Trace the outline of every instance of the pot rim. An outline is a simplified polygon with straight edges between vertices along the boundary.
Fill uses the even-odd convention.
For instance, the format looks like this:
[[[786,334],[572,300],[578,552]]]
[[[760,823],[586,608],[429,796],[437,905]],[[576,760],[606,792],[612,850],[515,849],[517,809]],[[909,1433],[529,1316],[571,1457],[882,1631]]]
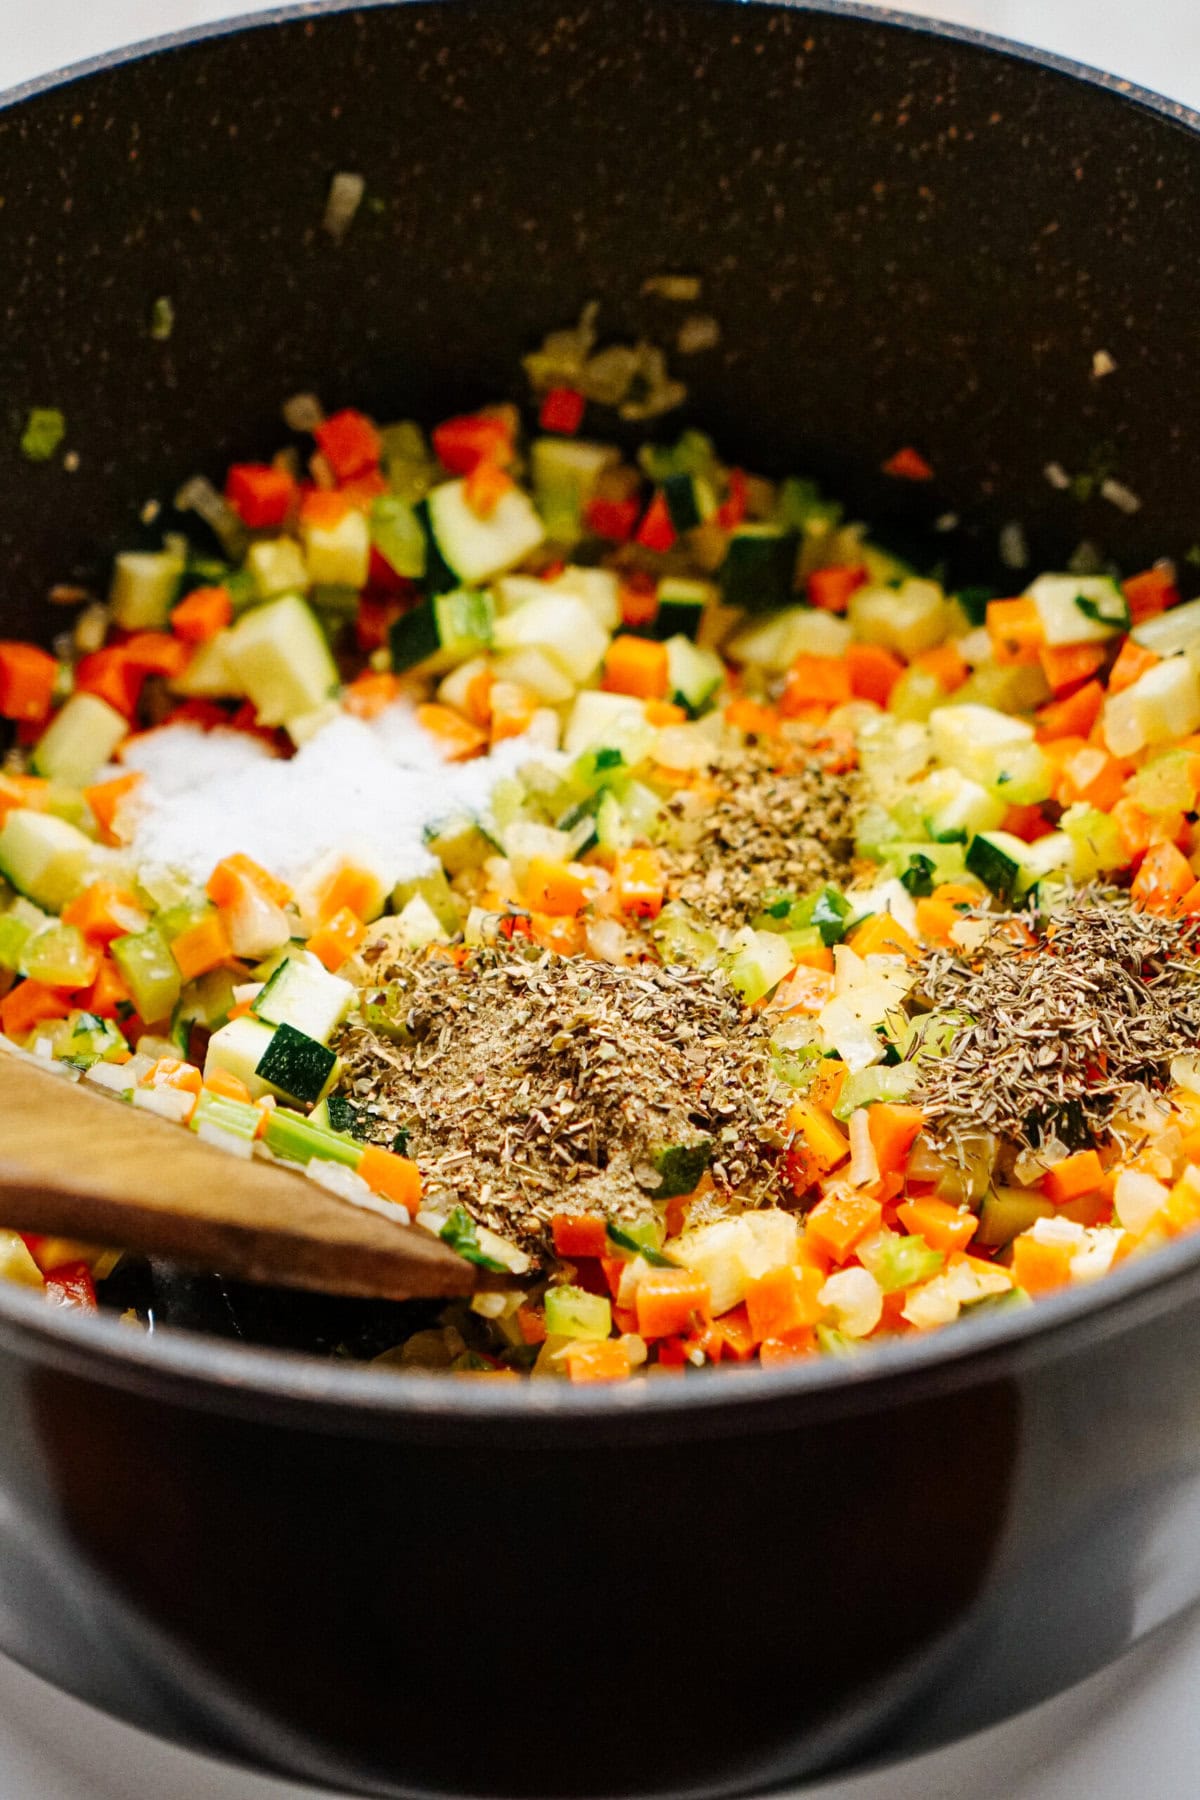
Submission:
[[[906,1398],[1009,1376],[1029,1357],[1066,1355],[1087,1339],[1133,1328],[1200,1292],[1199,1233],[1118,1268],[1095,1285],[1063,1291],[1027,1309],[1004,1310],[959,1330],[941,1330],[871,1347],[861,1357],[808,1359],[770,1370],[699,1370],[684,1380],[646,1380],[595,1388],[554,1381],[516,1383],[441,1379],[336,1363],[299,1353],[239,1345],[182,1330],[134,1331],[114,1317],[86,1315],[53,1306],[13,1284],[0,1283],[0,1341],[39,1360],[119,1386],[175,1395],[212,1410],[322,1411],[349,1430],[372,1421],[473,1429],[491,1422],[504,1429],[558,1429],[571,1423],[632,1429],[636,1422],[678,1428],[686,1420],[720,1430],[751,1430],[782,1405],[788,1412],[862,1411],[885,1404],[900,1388]],[[1200,112],[1127,80],[1066,57],[969,27],[853,0],[704,0],[709,5],[737,4],[829,15],[959,43],[1089,85],[1200,136]],[[78,81],[209,41],[343,13],[455,0],[302,0],[265,11],[212,21],[132,43],[25,81],[0,94],[0,113]]]

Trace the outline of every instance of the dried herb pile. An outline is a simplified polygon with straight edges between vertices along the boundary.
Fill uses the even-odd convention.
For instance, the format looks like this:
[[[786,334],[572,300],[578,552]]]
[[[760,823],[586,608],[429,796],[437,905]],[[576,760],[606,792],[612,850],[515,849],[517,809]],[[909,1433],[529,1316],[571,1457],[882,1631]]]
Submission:
[[[779,1133],[767,1124],[780,1111],[772,1093],[769,1030],[717,973],[648,965],[630,968],[507,947],[473,949],[461,963],[406,957],[373,970],[376,986],[364,990],[364,1019],[351,1022],[339,1047],[348,1069],[344,1089],[356,1101],[371,1137],[388,1144],[402,1128],[424,1175],[426,1204],[439,1209],[461,1204],[478,1220],[536,1253],[545,1247],[554,1212],[595,1209],[632,1222],[671,1191],[660,1166],[665,1149],[691,1149],[711,1180],[715,1200],[737,1195],[740,1206],[770,1203],[776,1196]]]
[[[1086,890],[1052,916],[1016,915],[1034,931],[1034,945],[1016,943],[1001,919],[974,957],[966,960],[941,951],[928,960],[922,977],[925,996],[948,1023],[967,1015],[944,1057],[924,1063],[922,1081],[914,1097],[925,1109],[933,1137],[952,1143],[982,1129],[1034,1150],[1053,1137],[1074,1149],[1102,1136],[1123,1094],[1134,1084],[1165,1085],[1170,1058],[1200,1044],[1200,963],[1194,959],[1200,922],[1134,911],[1123,895]]]
[[[826,882],[845,883],[853,866],[857,781],[855,775],[838,768],[836,754],[791,741],[763,739],[726,753],[713,773],[710,792],[685,792],[669,807],[661,847],[671,895],[718,924],[742,925],[760,909],[765,890],[784,889],[801,894]]]

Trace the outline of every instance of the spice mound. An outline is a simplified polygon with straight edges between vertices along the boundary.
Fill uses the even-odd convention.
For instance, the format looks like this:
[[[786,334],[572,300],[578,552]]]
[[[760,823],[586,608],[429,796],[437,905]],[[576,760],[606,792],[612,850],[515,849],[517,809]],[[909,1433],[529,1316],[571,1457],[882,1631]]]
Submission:
[[[741,925],[760,910],[764,890],[804,892],[829,881],[844,882],[853,868],[856,819],[856,781],[827,743],[819,747],[787,739],[760,738],[726,751],[707,782],[684,791],[669,803],[663,836],[668,887],[673,896],[717,923]]]
[[[482,946],[448,960],[408,958],[380,969],[340,1047],[351,1092],[368,1129],[383,1142],[402,1130],[422,1172],[426,1207],[441,1210],[461,1204],[473,1218],[538,1254],[549,1248],[552,1215],[584,1209],[635,1222],[678,1195],[705,1190],[695,1206],[712,1214],[772,1203],[782,1138],[767,1122],[777,1118],[768,1031],[718,973],[645,965],[628,969],[519,948]]]
[[[984,1129],[1034,1149],[1053,1141],[1075,1148],[1103,1135],[1123,1097],[1134,1083],[1165,1087],[1172,1057],[1200,1042],[1200,965],[1194,960],[1200,921],[1133,910],[1126,896],[1092,889],[1049,915],[1029,913],[981,922],[982,939],[973,959],[937,952],[926,964],[923,989],[936,1008],[929,1028],[958,1026],[944,1056],[930,1061],[917,1097],[933,1136],[952,1139]]]

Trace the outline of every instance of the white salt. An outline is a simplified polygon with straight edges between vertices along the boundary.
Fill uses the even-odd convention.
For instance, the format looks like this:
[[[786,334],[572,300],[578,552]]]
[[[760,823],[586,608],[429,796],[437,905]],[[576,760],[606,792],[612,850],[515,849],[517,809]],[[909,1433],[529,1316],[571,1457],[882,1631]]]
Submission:
[[[423,842],[426,828],[452,816],[485,812],[493,785],[539,752],[524,738],[505,741],[489,756],[457,765],[443,762],[435,744],[406,705],[395,704],[369,724],[345,714],[331,722],[287,761],[276,759],[259,739],[230,731],[205,732],[187,723],[166,727],[131,744],[124,761],[145,775],[131,811],[137,862],[173,868],[202,883],[222,858],[242,851],[291,885],[331,852],[362,860],[388,885],[428,870],[433,861]]]

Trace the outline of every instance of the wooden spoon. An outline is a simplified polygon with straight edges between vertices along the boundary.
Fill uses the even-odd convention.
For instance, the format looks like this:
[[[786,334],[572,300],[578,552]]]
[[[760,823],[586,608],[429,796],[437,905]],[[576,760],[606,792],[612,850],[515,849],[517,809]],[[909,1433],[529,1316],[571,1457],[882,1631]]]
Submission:
[[[258,1159],[241,1161],[161,1118],[118,1102],[38,1067],[24,1056],[0,1052],[0,1222],[9,1229],[64,1236],[173,1259],[187,1266],[253,1281],[355,1296],[393,1299],[464,1295],[492,1281],[430,1233],[343,1200],[301,1175]]]

